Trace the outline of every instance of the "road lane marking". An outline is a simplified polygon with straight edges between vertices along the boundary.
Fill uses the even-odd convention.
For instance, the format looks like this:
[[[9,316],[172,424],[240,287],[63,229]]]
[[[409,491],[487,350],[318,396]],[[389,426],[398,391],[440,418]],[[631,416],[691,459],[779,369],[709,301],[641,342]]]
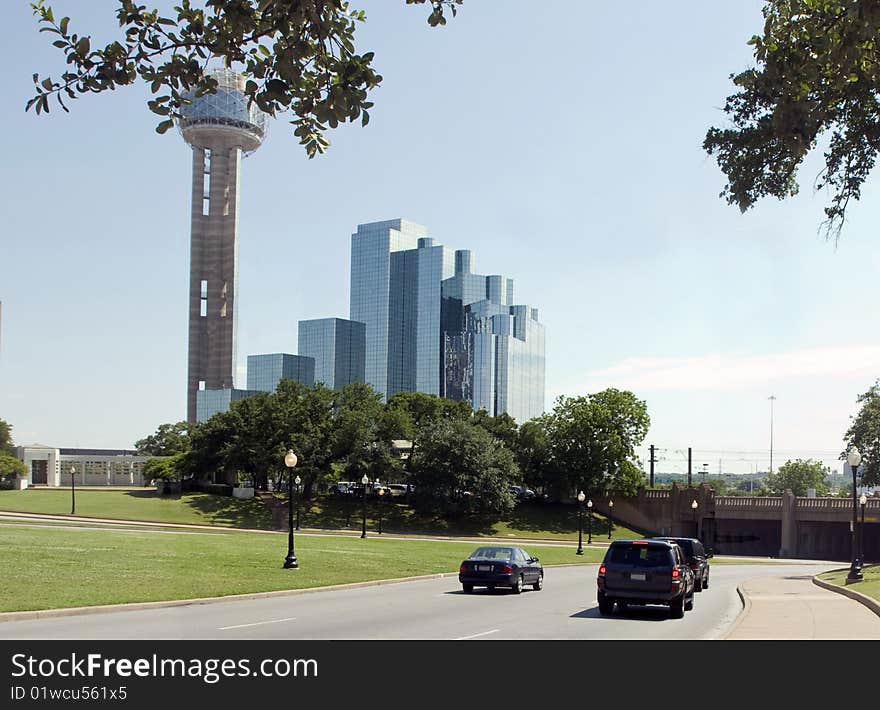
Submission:
[[[495,633],[496,633],[500,630],[498,629],[488,631],[484,632],[458,638],[454,640],[467,640],[484,636]]]
[[[247,624],[231,625],[232,626],[219,627],[218,630],[226,630],[233,629],[256,626],[268,624],[279,623],[296,620],[294,617],[280,619],[264,621],[251,623]]]

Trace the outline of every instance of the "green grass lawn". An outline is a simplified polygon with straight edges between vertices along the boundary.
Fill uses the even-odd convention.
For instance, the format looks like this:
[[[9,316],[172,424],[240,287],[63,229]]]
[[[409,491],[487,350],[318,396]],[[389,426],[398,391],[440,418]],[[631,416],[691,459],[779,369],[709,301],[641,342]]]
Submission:
[[[864,566],[862,570],[863,576],[863,581],[848,585],[853,590],[871,597],[876,600],[880,601],[880,565]],[[827,573],[819,575],[819,579],[841,586],[845,586],[845,580],[849,570],[848,569],[840,571]]]
[[[218,525],[234,527],[267,529],[272,527],[272,516],[266,507],[256,499],[246,500],[204,493],[185,493],[179,496],[159,496],[154,489],[146,488],[142,490],[75,490],[76,514],[85,517],[99,517],[188,524]],[[71,509],[71,492],[67,490],[28,490],[22,491],[0,491],[0,510],[6,511],[68,515]]]
[[[131,491],[77,489],[76,494],[76,513],[81,516],[161,522],[228,526],[242,528],[273,529],[274,523],[269,510],[258,500],[245,500],[203,493],[185,493],[179,496],[161,496],[151,489]],[[416,514],[410,506],[399,502],[369,500],[367,513],[368,528],[376,530],[381,509],[383,530],[389,532],[453,536],[491,536],[573,541],[578,537],[577,509],[572,505],[550,504],[519,504],[507,520],[479,518],[449,518]],[[321,498],[303,504],[300,512],[302,528],[359,530],[362,523],[362,501]],[[0,491],[0,510],[65,515],[70,513],[71,495],[69,490],[28,490],[22,491]],[[595,514],[592,519],[593,540],[608,541],[608,520]],[[615,524],[611,539],[641,537],[641,533]],[[589,516],[583,516],[583,538],[586,543],[589,536]]]
[[[421,540],[392,540],[369,533],[367,537],[300,535],[296,538],[296,553],[301,567],[296,571],[281,568],[287,549],[287,536],[240,532],[160,532],[141,529],[127,531],[111,530],[63,529],[3,523],[0,534],[0,612],[217,596],[254,592],[318,587],[336,584],[456,571],[461,560],[475,548],[474,543]],[[586,549],[583,556],[575,555],[576,546],[556,547],[529,545],[524,547],[546,565],[565,563],[596,563],[604,556],[604,548]]]

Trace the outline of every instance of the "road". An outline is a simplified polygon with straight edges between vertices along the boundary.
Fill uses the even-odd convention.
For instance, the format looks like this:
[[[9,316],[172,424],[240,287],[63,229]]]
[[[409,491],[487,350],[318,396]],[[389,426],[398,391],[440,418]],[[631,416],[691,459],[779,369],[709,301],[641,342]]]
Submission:
[[[648,607],[634,610],[625,616],[600,617],[596,603],[596,564],[546,568],[544,589],[539,592],[527,588],[520,596],[501,590],[490,593],[482,589],[465,595],[454,576],[383,585],[268,598],[142,610],[37,619],[0,623],[0,639],[240,639],[441,640],[526,639],[667,640],[719,638],[728,630],[743,608],[735,587],[749,578],[777,575],[808,575],[831,569],[833,565],[810,564],[712,565],[710,588],[695,595],[695,607],[680,620],[669,619],[666,607]]]

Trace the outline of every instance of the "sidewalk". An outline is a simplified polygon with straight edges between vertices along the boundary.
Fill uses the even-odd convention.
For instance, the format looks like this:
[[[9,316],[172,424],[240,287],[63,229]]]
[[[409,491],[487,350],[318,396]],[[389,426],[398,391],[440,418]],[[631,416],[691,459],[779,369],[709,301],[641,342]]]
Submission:
[[[740,589],[744,598],[745,608],[732,629],[724,638],[731,640],[880,640],[880,616],[861,603],[839,593],[821,588],[812,581],[812,575],[795,575],[779,577],[761,577],[748,580]]]

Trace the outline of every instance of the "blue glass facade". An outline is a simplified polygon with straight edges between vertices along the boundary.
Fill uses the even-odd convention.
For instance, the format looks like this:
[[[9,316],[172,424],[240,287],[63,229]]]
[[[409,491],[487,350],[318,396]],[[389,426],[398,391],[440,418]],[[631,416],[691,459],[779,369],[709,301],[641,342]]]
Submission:
[[[205,422],[217,413],[228,411],[232,402],[257,394],[257,391],[237,389],[206,389],[196,391],[197,422],[201,423]]]
[[[247,388],[252,391],[275,392],[277,386],[282,378],[292,379],[310,387],[315,383],[315,360],[311,357],[282,353],[273,353],[247,356]]]
[[[514,281],[501,275],[484,276],[473,273],[473,260],[470,250],[452,251],[424,235],[425,227],[401,219],[360,225],[352,238],[351,291],[351,319],[365,323],[365,379],[387,398],[400,391],[419,391],[470,402],[475,409],[484,408],[493,416],[505,412],[522,422],[544,413],[545,364],[544,326],[538,322],[537,309],[514,303]],[[300,340],[300,354],[315,354],[304,350]]]
[[[340,389],[349,383],[365,381],[365,361],[366,327],[364,323],[338,318],[326,318],[322,319],[304,320],[298,322],[298,353],[314,361],[313,381],[323,383],[327,388]]]
[[[418,391],[439,395],[440,352],[441,286],[442,280],[453,273],[453,254],[429,237],[419,238],[416,249],[399,251],[391,254],[389,289],[387,392],[388,398],[401,391]]]
[[[418,238],[426,236],[426,230],[423,226],[401,219],[357,225],[357,230],[351,237],[350,312],[350,320],[365,323],[365,380],[384,396],[388,392],[389,340],[389,315],[391,276],[391,254],[399,251],[418,248]]]
[[[441,394],[445,397],[468,400],[475,409],[484,409],[491,415],[506,413],[521,423],[542,414],[544,410],[545,366],[545,349],[544,326],[538,322],[538,310],[525,305],[514,305],[514,281],[501,275],[482,276],[472,273],[473,262],[469,251],[460,251],[455,254],[456,274],[442,283],[442,316],[443,366],[441,376]]]

